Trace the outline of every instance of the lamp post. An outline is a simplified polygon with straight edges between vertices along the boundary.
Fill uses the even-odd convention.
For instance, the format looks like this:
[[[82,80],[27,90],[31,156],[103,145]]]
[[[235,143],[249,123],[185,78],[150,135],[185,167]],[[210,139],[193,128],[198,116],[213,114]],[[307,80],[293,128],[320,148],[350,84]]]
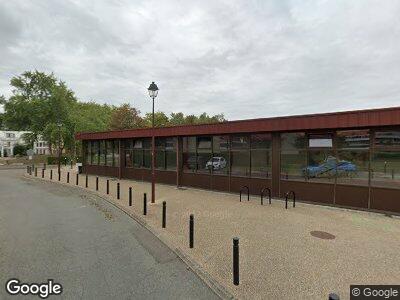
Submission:
[[[58,173],[60,173],[61,156],[61,130],[62,124],[59,122],[56,124],[58,128]]]
[[[155,127],[154,120],[154,116],[155,118],[154,111],[154,100],[157,96],[158,94],[158,90],[159,90],[157,86],[153,81],[148,88],[149,95],[152,99],[152,152],[151,157],[152,155],[152,160],[151,164],[152,164],[151,168],[152,176],[152,180],[151,185],[152,183],[152,188],[151,203],[155,203],[155,140],[154,125]]]

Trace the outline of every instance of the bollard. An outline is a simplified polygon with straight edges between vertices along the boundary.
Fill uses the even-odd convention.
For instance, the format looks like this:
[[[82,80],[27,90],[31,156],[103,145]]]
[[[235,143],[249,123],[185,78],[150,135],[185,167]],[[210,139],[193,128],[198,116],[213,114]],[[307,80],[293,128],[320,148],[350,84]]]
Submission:
[[[162,212],[162,228],[166,228],[166,203],[167,202],[163,201]]]
[[[109,179],[107,179],[106,184],[106,192],[108,196],[109,193]]]
[[[143,204],[143,215],[147,215],[147,195],[148,194],[144,193]]]
[[[193,214],[190,214],[189,227],[189,247],[192,248],[194,247],[194,218]]]
[[[27,174],[29,174],[29,166],[27,166]]]
[[[117,186],[117,198],[119,201],[120,197],[120,184],[118,181]]]
[[[67,183],[69,183],[70,179],[70,172],[67,172]]]
[[[73,163],[71,158],[70,165],[70,169],[73,169]]]
[[[76,184],[78,187],[79,183],[79,175],[77,172],[76,177]]]
[[[61,181],[61,169],[58,173],[58,181]]]
[[[46,171],[46,163],[45,164],[44,162],[43,167]]]
[[[44,173],[45,169],[42,169],[42,173],[41,177],[44,178]]]
[[[98,185],[99,179],[100,178],[96,177],[96,191],[98,191]]]
[[[50,180],[54,179],[53,178],[53,171],[51,168],[50,173]]]
[[[35,177],[37,177],[37,168],[35,166]]]
[[[233,237],[233,284],[235,285],[239,285],[239,238],[235,237],[234,239]]]
[[[86,173],[85,180],[85,187],[88,188],[88,176]]]
[[[129,206],[132,206],[132,187],[129,187]]]
[[[333,293],[330,293],[329,296],[328,300],[340,300],[340,298],[337,294]]]

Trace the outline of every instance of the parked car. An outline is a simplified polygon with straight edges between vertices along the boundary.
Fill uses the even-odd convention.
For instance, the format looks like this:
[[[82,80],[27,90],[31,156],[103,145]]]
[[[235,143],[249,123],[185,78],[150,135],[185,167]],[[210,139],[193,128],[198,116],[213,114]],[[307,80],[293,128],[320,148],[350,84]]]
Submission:
[[[311,177],[311,178],[323,175],[330,177],[334,176],[335,174],[340,175],[350,176],[355,173],[357,169],[356,165],[348,161],[343,160],[339,161],[334,157],[328,156],[326,160],[322,163],[318,165],[314,166],[308,166],[301,171],[305,177]]]
[[[223,157],[212,157],[206,164],[206,168],[209,169],[218,170],[223,169],[226,167],[227,163],[225,158]]]

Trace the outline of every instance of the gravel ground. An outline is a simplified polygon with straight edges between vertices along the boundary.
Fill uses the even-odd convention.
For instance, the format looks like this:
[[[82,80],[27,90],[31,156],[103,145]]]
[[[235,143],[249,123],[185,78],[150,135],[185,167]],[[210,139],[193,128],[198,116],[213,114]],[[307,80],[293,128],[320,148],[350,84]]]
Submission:
[[[297,203],[295,208],[284,209],[284,202],[274,199],[271,204],[260,205],[259,198],[250,197],[250,201],[239,202],[239,195],[192,189],[178,189],[172,186],[158,184],[156,188],[157,202],[148,206],[148,215],[143,218],[161,237],[193,259],[211,276],[236,297],[243,299],[326,299],[329,293],[334,292],[340,295],[341,299],[349,299],[349,284],[400,284],[400,257],[398,253],[400,246],[400,219],[379,214]],[[147,193],[150,202],[151,188],[149,183],[110,178],[110,192],[109,199],[125,206],[138,215],[142,215],[143,203],[143,193]],[[232,239],[235,235],[240,238],[240,286],[232,285]],[[195,215],[195,249],[188,248],[188,226],[190,213]],[[167,229],[161,229],[162,200],[167,202]],[[334,239],[321,239],[311,235],[310,231],[324,231],[334,235]],[[106,177],[99,177],[99,193],[105,196],[106,190],[105,186]],[[128,207],[128,186],[133,187],[133,207]],[[121,200],[116,200],[116,182],[121,183]],[[95,189],[95,176],[89,176],[89,189]],[[85,176],[80,174],[80,186],[85,187]],[[71,173],[70,184],[75,185],[75,174]],[[67,180],[64,171],[61,181]],[[54,170],[53,181],[58,180]]]

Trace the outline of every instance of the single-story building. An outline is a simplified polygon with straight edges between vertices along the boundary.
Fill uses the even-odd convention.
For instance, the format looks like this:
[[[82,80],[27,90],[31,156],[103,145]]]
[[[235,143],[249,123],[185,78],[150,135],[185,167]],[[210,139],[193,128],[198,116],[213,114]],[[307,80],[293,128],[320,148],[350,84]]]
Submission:
[[[192,125],[103,132],[78,133],[75,137],[83,142],[83,169],[86,173],[151,181],[151,137],[155,135],[156,182],[220,191],[239,192],[243,186],[248,186],[251,194],[260,195],[261,190],[266,187],[270,188],[274,197],[284,197],[288,191],[294,191],[298,200],[322,204],[370,210],[388,211],[400,213],[400,107],[318,114],[244,120],[202,125]]]

